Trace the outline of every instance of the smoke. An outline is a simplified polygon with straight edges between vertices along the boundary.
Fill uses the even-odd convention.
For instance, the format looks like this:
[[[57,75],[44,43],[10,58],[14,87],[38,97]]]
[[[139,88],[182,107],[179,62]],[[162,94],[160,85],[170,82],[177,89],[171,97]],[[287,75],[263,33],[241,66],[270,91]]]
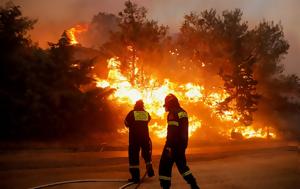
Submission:
[[[141,6],[145,6],[148,10],[150,18],[156,20],[161,24],[170,26],[171,33],[178,32],[183,20],[184,15],[192,11],[199,12],[206,9],[215,8],[219,12],[228,9],[240,8],[244,14],[244,20],[249,21],[249,25],[253,27],[260,21],[264,19],[282,23],[285,32],[287,37],[290,41],[291,49],[284,63],[288,69],[286,71],[299,74],[298,56],[300,49],[300,38],[298,34],[300,31],[297,20],[300,16],[298,9],[300,2],[296,0],[282,1],[267,1],[253,0],[255,1],[237,0],[223,1],[195,0],[187,2],[180,0],[167,0],[163,1],[155,0],[151,1],[141,0],[137,0],[136,3]],[[63,30],[65,30],[79,23],[90,23],[90,29],[83,38],[82,42],[84,46],[96,48],[105,42],[109,37],[109,32],[116,29],[117,21],[115,17],[109,13],[116,14],[124,8],[124,1],[118,0],[113,1],[105,0],[100,1],[94,0],[81,1],[79,0],[68,0],[62,1],[56,0],[46,1],[26,0],[28,1],[15,0],[14,2],[22,7],[24,15],[40,20],[31,34],[34,41],[38,41],[41,46],[46,47],[47,41],[57,41]],[[296,107],[284,100],[283,97],[277,96],[278,98],[267,99],[260,107],[257,118],[263,123],[273,125],[282,130],[291,132],[298,131],[299,118],[294,114],[290,114]],[[160,72],[153,68],[153,73],[162,78],[164,77],[175,76],[174,81],[190,81],[194,79],[192,75],[197,75],[198,78],[202,78],[201,83],[212,84],[209,80],[216,81],[210,77],[201,77],[202,74],[193,69],[193,74],[187,74],[183,71],[180,75],[172,73],[172,70],[167,69],[169,65],[162,66]],[[285,90],[280,86],[274,86],[274,92]],[[208,113],[203,118],[209,120],[210,116]],[[203,107],[200,113],[205,114],[206,111]],[[269,103],[273,103],[271,107]]]
[[[35,25],[35,29],[31,33],[33,41],[38,42],[40,46],[46,48],[49,41],[54,42],[58,40],[63,31],[72,27],[80,23],[88,23],[92,20],[93,16],[100,12],[104,12],[116,14],[121,10],[122,10],[124,1],[119,0],[117,1],[101,0],[103,1],[89,0],[85,1],[75,0],[67,0],[61,1],[57,0],[49,1],[42,1],[28,0],[24,1],[20,0],[16,0],[12,1],[17,5],[20,5],[22,9],[23,15],[27,16],[31,18],[38,19],[38,23]],[[1,0],[0,3],[3,4],[8,0]]]
[[[149,15],[152,19],[159,21],[160,24],[168,25],[173,33],[178,31],[185,15],[192,11],[199,12],[203,10],[213,8],[218,10],[218,12],[228,9],[240,8],[244,14],[244,20],[249,21],[249,24],[253,26],[264,19],[282,23],[285,32],[291,46],[289,54],[284,62],[288,73],[295,73],[300,75],[300,71],[298,63],[298,55],[300,52],[300,29],[298,26],[298,19],[300,16],[298,9],[300,6],[300,1],[296,0],[289,0],[285,1],[277,0],[264,0],[266,1],[256,0],[251,1],[245,0],[230,0],[226,1],[210,0],[193,0],[189,1],[175,0],[163,0],[165,1],[155,0],[150,1],[142,0],[137,0],[132,2],[134,2],[141,6],[144,6],[148,9]],[[112,1],[108,0],[88,0],[84,1],[78,0],[45,0],[41,1],[31,0],[14,0],[15,4],[20,5],[25,15],[39,20],[31,34],[34,41],[37,41],[43,47],[47,47],[47,41],[57,41],[63,30],[70,28],[77,24],[82,22],[89,23],[93,16],[101,12],[111,13],[116,14],[124,8],[124,0],[116,0]],[[8,0],[1,0],[0,3],[3,4]]]
[[[90,24],[89,25],[88,30],[87,32],[83,34],[82,38],[83,38],[81,43],[83,46],[92,48],[96,49],[102,45],[109,40],[111,31],[112,32],[114,32],[118,30],[118,18],[113,14],[109,14],[100,12],[96,15],[93,18]]]

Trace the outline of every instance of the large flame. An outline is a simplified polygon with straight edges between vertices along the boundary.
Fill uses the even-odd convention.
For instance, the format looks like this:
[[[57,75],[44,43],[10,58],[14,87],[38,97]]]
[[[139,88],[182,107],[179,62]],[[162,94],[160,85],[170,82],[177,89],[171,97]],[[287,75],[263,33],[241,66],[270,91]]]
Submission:
[[[213,116],[221,121],[232,123],[232,127],[224,131],[221,129],[220,133],[221,135],[230,137],[230,133],[234,132],[238,132],[245,138],[264,138],[271,137],[275,138],[274,130],[272,129],[267,132],[265,128],[260,128],[256,129],[252,126],[244,127],[246,126],[235,126],[239,120],[239,116],[233,111],[229,111],[220,113],[217,109],[218,103],[223,101],[228,95],[224,90],[209,92],[205,90],[204,86],[192,83],[179,83],[171,82],[169,79],[159,80],[153,76],[147,82],[140,85],[133,84],[120,70],[121,63],[117,57],[113,57],[108,60],[108,75],[107,79],[101,79],[97,78],[97,87],[105,88],[107,87],[114,88],[115,92],[110,97],[110,99],[118,103],[133,106],[136,101],[140,99],[143,99],[146,109],[151,115],[153,119],[150,126],[150,132],[159,138],[164,138],[167,132],[165,111],[163,107],[165,96],[171,93],[175,94],[181,102],[185,102],[186,104],[201,103],[210,109]],[[202,125],[201,117],[195,114],[189,112],[189,136],[192,136]],[[118,133],[127,133],[126,129],[119,129]],[[135,74],[139,71],[136,67]]]
[[[136,101],[143,98],[143,100],[147,111],[151,114],[152,120],[150,123],[150,132],[159,138],[163,138],[167,135],[166,116],[163,106],[165,96],[171,93],[175,94],[181,102],[185,102],[185,105],[195,104],[199,103],[207,107],[211,113],[211,117],[224,123],[224,125],[219,126],[219,134],[226,137],[231,138],[233,133],[238,133],[244,138],[276,138],[275,130],[271,127],[262,126],[258,127],[253,125],[249,126],[240,126],[238,125],[240,117],[236,112],[232,111],[219,112],[217,105],[229,96],[225,90],[207,90],[203,85],[192,83],[176,83],[166,79],[160,80],[153,76],[147,78],[147,82],[144,81],[142,84],[138,84],[136,81],[132,82],[131,78],[122,74],[120,69],[121,63],[117,56],[107,60],[108,75],[106,79],[100,79],[96,76],[96,87],[105,88],[107,87],[115,89],[114,93],[109,98],[118,103],[133,106]],[[88,30],[88,25],[83,24],[70,28],[67,32],[71,45],[79,45],[78,36]],[[198,112],[189,112],[189,136],[192,136],[196,131],[202,127],[202,119]],[[134,65],[133,74],[138,74],[140,71],[136,65],[140,59],[135,55],[132,59],[131,66]],[[133,53],[135,49],[131,46],[127,46],[128,53]],[[173,56],[178,56],[179,54],[176,48],[175,51],[168,52]],[[120,134],[128,132],[125,128],[117,130]],[[203,68],[207,65],[203,62],[201,62]]]

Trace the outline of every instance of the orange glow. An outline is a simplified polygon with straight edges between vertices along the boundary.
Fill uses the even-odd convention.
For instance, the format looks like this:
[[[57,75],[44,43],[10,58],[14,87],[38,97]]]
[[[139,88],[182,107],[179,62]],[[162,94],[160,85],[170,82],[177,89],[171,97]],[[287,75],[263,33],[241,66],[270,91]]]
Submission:
[[[109,98],[116,103],[128,105],[132,107],[137,100],[143,99],[145,105],[145,109],[151,114],[152,118],[149,128],[150,132],[158,138],[165,138],[167,133],[166,120],[166,114],[163,105],[165,96],[171,93],[177,96],[180,102],[184,102],[184,105],[189,106],[189,104],[201,104],[210,109],[211,117],[215,118],[222,122],[233,125],[229,128],[224,132],[221,131],[225,129],[220,126],[220,131],[221,135],[230,138],[231,131],[238,132],[242,134],[246,138],[268,138],[267,134],[263,128],[255,129],[251,126],[247,127],[243,126],[238,127],[234,127],[239,120],[239,115],[233,111],[228,111],[220,113],[217,109],[219,103],[229,96],[224,90],[220,90],[210,91],[206,90],[204,86],[193,83],[176,83],[166,79],[160,80],[153,76],[146,82],[141,85],[135,84],[139,82],[132,83],[124,74],[122,74],[120,69],[121,63],[117,57],[114,57],[107,60],[108,66],[108,77],[104,79],[95,78],[97,81],[95,86],[103,88],[109,87],[115,89],[114,93]],[[202,122],[200,112],[189,112],[189,136],[191,136],[202,127]],[[269,130],[269,136],[276,139],[276,134],[274,134],[274,130]],[[120,129],[117,131],[121,134],[128,132],[128,129]],[[138,67],[135,68],[135,73],[139,73]],[[128,51],[132,50],[129,46]]]
[[[245,127],[241,126],[235,128],[234,129],[233,127],[232,132],[236,132],[242,134],[243,137],[248,139],[251,138],[265,138],[269,137],[272,138],[276,138],[276,134],[275,134],[273,129],[272,128],[264,127],[256,129],[252,126]]]
[[[67,34],[70,40],[70,44],[72,45],[76,45],[79,44],[78,39],[77,39],[79,34],[83,32],[86,32],[88,28],[88,25],[76,25],[76,26],[71,28],[66,31]]]

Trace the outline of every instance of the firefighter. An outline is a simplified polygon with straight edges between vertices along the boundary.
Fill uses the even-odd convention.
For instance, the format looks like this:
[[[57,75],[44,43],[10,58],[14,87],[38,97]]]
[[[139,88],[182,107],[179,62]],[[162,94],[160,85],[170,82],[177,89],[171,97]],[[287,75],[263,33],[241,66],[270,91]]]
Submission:
[[[134,109],[130,111],[126,117],[124,122],[126,127],[129,128],[129,147],[128,151],[129,157],[129,170],[132,177],[129,181],[136,183],[140,181],[139,158],[140,148],[141,150],[143,159],[145,160],[147,173],[149,177],[154,177],[154,171],[152,165],[152,144],[151,140],[149,136],[148,124],[151,119],[150,115],[144,108],[144,104],[142,100],[138,100],[135,104]]]
[[[188,116],[186,111],[180,107],[179,101],[175,95],[170,94],[166,96],[164,105],[166,112],[169,112],[167,118],[168,125],[166,143],[164,147],[160,161],[159,168],[159,174],[160,184],[163,189],[169,189],[171,185],[171,177],[172,167],[175,162],[178,169],[180,173],[186,181],[190,185],[192,189],[199,189],[196,180],[193,175],[186,163],[185,151],[187,147],[188,143]]]

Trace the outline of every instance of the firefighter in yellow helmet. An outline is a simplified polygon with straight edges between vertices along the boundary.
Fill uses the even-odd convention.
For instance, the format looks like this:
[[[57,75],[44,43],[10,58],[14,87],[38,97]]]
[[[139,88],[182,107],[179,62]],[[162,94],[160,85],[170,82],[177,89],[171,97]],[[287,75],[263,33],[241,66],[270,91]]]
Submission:
[[[159,174],[160,184],[163,189],[169,189],[171,185],[171,177],[172,167],[175,162],[179,171],[183,177],[191,187],[193,189],[199,189],[196,180],[193,175],[186,163],[186,158],[185,153],[188,143],[188,116],[186,111],[180,107],[179,101],[175,95],[171,94],[166,96],[164,105],[166,112],[169,112],[167,118],[168,125],[167,132],[167,136],[166,143],[164,147],[160,161],[159,168]]]
[[[140,181],[139,158],[140,148],[142,152],[142,156],[145,161],[146,165],[147,173],[149,177],[154,177],[154,171],[152,165],[152,145],[151,140],[149,136],[148,124],[151,119],[150,115],[144,108],[144,104],[142,100],[136,102],[133,110],[129,112],[124,121],[126,127],[129,128],[129,147],[128,151],[129,157],[129,170],[132,177],[129,181],[132,182],[138,182]]]

